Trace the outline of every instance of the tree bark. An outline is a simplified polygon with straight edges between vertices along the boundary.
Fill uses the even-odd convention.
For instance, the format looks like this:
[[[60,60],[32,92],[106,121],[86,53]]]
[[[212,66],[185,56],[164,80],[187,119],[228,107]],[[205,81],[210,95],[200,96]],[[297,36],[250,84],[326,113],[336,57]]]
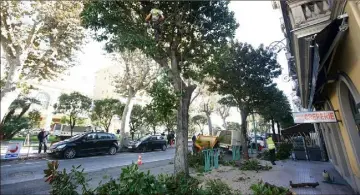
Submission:
[[[179,173],[182,172],[186,174],[187,175],[189,175],[188,158],[187,159],[188,149],[188,130],[189,112],[188,114],[189,108],[191,95],[195,88],[194,86],[190,86],[185,88],[184,93],[180,98],[180,103],[178,107],[177,116],[177,121],[178,121],[176,133],[176,149],[175,154],[174,169],[175,173]]]
[[[249,158],[248,152],[247,137],[247,120],[248,112],[246,110],[242,109],[240,110],[241,120],[241,126],[242,144],[242,148],[244,159],[248,160]]]
[[[223,122],[223,126],[225,129],[226,131],[227,129],[226,118],[222,118]]]
[[[280,129],[280,125],[278,121],[276,121],[276,123],[278,131],[277,140],[280,141],[280,136],[281,130]]]
[[[120,142],[122,146],[123,146],[125,135],[125,130],[127,122],[127,116],[130,110],[130,107],[131,101],[135,94],[134,90],[130,87],[128,93],[127,101],[122,115],[121,124],[120,134],[121,136],[121,140]]]
[[[208,123],[209,133],[211,137],[213,134],[212,128],[212,124],[211,120],[210,113],[206,113]]]
[[[276,134],[275,131],[275,127],[274,120],[272,117],[271,121],[272,125],[271,123],[272,127],[273,138],[275,138]]]

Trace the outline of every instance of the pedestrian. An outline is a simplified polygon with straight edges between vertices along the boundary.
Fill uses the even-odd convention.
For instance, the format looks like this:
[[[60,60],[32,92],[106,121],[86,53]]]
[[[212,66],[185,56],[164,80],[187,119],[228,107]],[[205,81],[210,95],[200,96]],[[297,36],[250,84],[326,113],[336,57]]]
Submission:
[[[41,153],[42,147],[43,145],[44,147],[44,153],[46,153],[47,147],[46,143],[47,141],[46,142],[47,137],[46,133],[43,128],[42,130],[41,128],[41,132],[40,132],[37,137],[39,142],[39,146],[38,153]]]
[[[168,133],[167,137],[168,145],[172,146],[171,145],[171,133]]]
[[[196,142],[196,135],[194,134],[192,138],[193,146],[193,154],[196,150],[195,144]]]
[[[274,142],[271,134],[268,134],[267,136],[266,143],[269,150],[270,158],[270,162],[271,160],[272,165],[276,165],[275,160],[276,160],[275,151],[275,144]]]

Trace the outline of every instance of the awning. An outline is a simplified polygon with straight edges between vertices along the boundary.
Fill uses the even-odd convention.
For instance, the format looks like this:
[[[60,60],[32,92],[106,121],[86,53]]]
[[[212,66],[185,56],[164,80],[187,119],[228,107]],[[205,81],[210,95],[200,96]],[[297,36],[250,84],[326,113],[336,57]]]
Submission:
[[[304,135],[309,135],[309,133],[314,132],[315,132],[315,129],[313,124],[309,124],[305,123],[303,124],[299,124],[288,128],[283,130],[281,130],[281,135],[285,137],[287,137],[299,135],[302,134],[300,135],[306,134]]]
[[[312,110],[312,106],[314,102],[318,99],[321,88],[327,83],[328,77],[328,73],[333,60],[334,55],[337,47],[340,41],[343,37],[348,28],[347,21],[348,15],[341,15],[338,19],[334,20],[326,27],[320,32],[316,36],[314,40],[313,60],[312,69],[310,94],[308,108],[310,110]]]

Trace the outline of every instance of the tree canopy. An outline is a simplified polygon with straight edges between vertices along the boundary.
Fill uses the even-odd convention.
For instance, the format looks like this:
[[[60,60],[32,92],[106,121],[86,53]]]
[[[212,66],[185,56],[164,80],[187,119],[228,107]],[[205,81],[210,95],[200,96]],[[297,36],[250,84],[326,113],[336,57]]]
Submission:
[[[1,19],[1,45],[4,58],[0,65],[5,67],[5,78],[1,78],[3,84],[1,88],[1,120],[12,102],[18,97],[21,90],[20,87],[26,85],[28,80],[33,79],[52,79],[69,68],[75,65],[76,61],[74,57],[75,52],[79,50],[84,42],[85,34],[84,28],[80,24],[81,20],[80,15],[83,7],[82,2],[66,1],[1,1],[0,7]]]
[[[106,131],[107,132],[109,132],[109,128],[112,120],[115,115],[121,116],[124,109],[125,105],[120,102],[119,100],[115,99],[105,98],[107,99],[98,100],[94,100],[94,106],[91,113],[90,117],[92,121],[97,123],[103,127]]]
[[[90,98],[78,92],[73,92],[69,94],[62,94],[59,96],[58,103],[54,105],[55,112],[57,113],[61,113],[66,115],[69,116],[69,123],[71,131],[71,137],[73,133],[73,128],[74,128],[78,119],[85,115],[87,115],[90,111],[91,106],[92,102]]]
[[[212,68],[209,69],[210,73],[214,78],[213,81],[209,82],[210,90],[215,91],[224,96],[222,103],[231,106],[235,106],[240,110],[241,118],[241,127],[243,144],[243,148],[246,148],[247,126],[246,121],[249,114],[257,110],[265,91],[265,88],[273,85],[272,79],[280,75],[281,74],[281,70],[276,58],[276,54],[271,50],[261,45],[257,48],[254,48],[250,45],[246,43],[233,42],[228,46],[223,48],[223,52],[216,56],[222,60],[214,60],[221,63],[214,63]],[[249,157],[246,150],[244,151],[245,158]]]
[[[203,71],[209,62],[214,59],[214,55],[219,52],[220,46],[227,44],[228,40],[233,38],[237,25],[234,17],[234,13],[230,12],[228,8],[229,1],[159,1],[159,7],[165,14],[166,20],[161,24],[162,33],[160,36],[161,41],[157,44],[151,29],[147,28],[144,24],[144,19],[153,7],[153,3],[148,1],[141,1],[137,2],[127,1],[90,1],[85,4],[82,16],[84,26],[97,31],[96,39],[100,41],[106,41],[106,50],[111,51],[128,49],[132,50],[139,49],[156,61],[167,73],[170,79],[175,92],[182,94],[178,99],[179,104],[177,110],[178,114],[176,144],[177,149],[175,155],[175,172],[183,172],[187,175],[190,173],[187,165],[187,154],[188,148],[187,144],[189,115],[188,110],[192,93],[197,86],[191,80],[200,80],[207,76]]]

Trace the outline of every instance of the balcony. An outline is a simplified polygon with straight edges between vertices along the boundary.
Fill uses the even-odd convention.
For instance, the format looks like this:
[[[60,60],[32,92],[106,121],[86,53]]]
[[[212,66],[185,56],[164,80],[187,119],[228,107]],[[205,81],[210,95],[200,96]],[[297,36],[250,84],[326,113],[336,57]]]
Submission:
[[[298,1],[300,0],[289,0],[288,4],[290,8],[290,13],[289,13],[292,26],[293,29],[298,28],[300,28],[320,23],[326,21],[330,19],[331,12],[330,7],[327,0],[313,1],[315,0]]]

